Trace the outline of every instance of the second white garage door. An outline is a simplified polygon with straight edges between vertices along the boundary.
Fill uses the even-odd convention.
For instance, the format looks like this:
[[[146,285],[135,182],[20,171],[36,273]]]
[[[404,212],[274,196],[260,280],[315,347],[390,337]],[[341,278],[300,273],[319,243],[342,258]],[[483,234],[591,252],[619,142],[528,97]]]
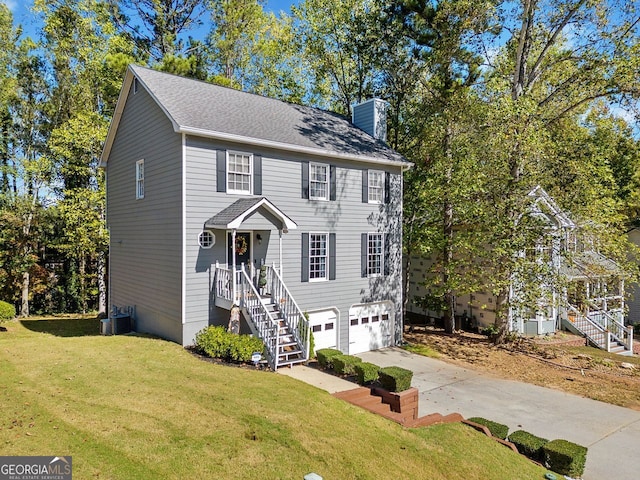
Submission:
[[[392,345],[392,329],[393,307],[392,302],[380,302],[375,303],[356,305],[350,308],[349,315],[349,354],[355,354],[390,346]]]
[[[337,348],[338,317],[338,313],[336,309],[329,309],[315,312],[309,312],[309,321],[314,340],[316,351],[323,348]]]

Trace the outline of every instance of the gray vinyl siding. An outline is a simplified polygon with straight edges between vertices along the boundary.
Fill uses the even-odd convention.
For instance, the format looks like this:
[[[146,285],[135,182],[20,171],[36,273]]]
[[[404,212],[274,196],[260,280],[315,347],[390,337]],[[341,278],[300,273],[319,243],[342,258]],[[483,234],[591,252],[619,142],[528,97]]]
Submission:
[[[402,325],[401,312],[401,201],[402,183],[400,167],[391,168],[285,153],[264,149],[249,148],[187,136],[186,251],[186,275],[187,289],[185,343],[201,328],[210,323],[223,323],[228,317],[228,313],[215,308],[211,291],[216,261],[226,264],[226,237],[224,232],[216,231],[216,244],[210,251],[200,248],[196,240],[206,221],[242,196],[216,192],[216,150],[228,148],[262,155],[262,195],[298,224],[298,228],[283,235],[283,266],[285,283],[303,311],[334,307],[340,309],[339,346],[344,352],[348,350],[349,308],[355,304],[391,300],[395,307],[395,342],[400,341]],[[311,232],[336,233],[336,280],[321,282],[301,282],[301,248],[302,234]],[[389,276],[374,278],[361,278],[360,241],[361,233],[378,232],[390,233],[392,268]],[[303,200],[301,188],[302,168],[308,161],[321,162],[336,166],[337,188],[335,201]],[[254,230],[252,238],[254,257],[258,265],[263,259],[267,264],[278,263],[278,229],[262,216],[257,213],[244,223],[240,230]],[[391,176],[391,202],[387,205],[362,203],[362,168],[373,168],[389,172]],[[255,234],[260,232],[263,238],[261,245],[257,245]]]
[[[135,327],[138,331],[151,333],[182,343],[182,305],[181,301],[182,281],[182,185],[182,151],[180,135],[176,134],[166,116],[142,87],[136,93],[130,92],[107,164],[107,222],[110,234],[109,306],[135,306]],[[144,199],[136,199],[135,165],[139,159],[144,159]]]

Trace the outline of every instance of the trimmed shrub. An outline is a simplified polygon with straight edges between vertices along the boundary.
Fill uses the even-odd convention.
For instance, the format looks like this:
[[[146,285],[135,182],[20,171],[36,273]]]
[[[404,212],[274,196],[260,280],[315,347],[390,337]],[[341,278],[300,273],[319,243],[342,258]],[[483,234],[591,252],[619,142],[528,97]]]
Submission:
[[[374,364],[367,362],[361,362],[354,365],[355,374],[357,375],[357,380],[358,384],[363,385],[374,382],[378,379],[378,372],[380,367]]]
[[[11,304],[0,300],[0,323],[10,320],[14,319],[16,315],[15,307]]]
[[[320,349],[316,351],[316,356],[320,366],[326,369],[333,368],[332,358],[338,355],[342,355],[342,351],[335,349],[326,348],[324,349]]]
[[[381,386],[385,389],[392,392],[401,392],[410,389],[413,372],[410,370],[395,366],[380,368],[378,373]]]
[[[565,440],[559,439],[548,442],[542,447],[544,454],[544,458],[545,462],[552,471],[574,478],[578,478],[582,476],[585,467],[587,451],[586,447]]]
[[[539,462],[544,462],[544,456],[542,447],[549,442],[549,440],[536,436],[523,430],[519,430],[509,434],[508,440],[517,447],[519,453]]]
[[[509,427],[503,424],[498,423],[481,417],[473,417],[468,419],[470,421],[487,427],[493,436],[505,440],[508,435]]]
[[[335,372],[341,375],[351,375],[355,373],[354,366],[363,361],[359,358],[354,356],[348,355],[335,355],[331,359],[333,366]]]
[[[264,345],[261,339],[247,335],[238,335],[227,331],[224,327],[218,326],[211,326],[205,328],[196,334],[196,348],[202,353],[213,358],[219,358],[227,361],[246,362],[250,362],[252,354],[256,352],[262,353],[264,349]]]
[[[232,334],[229,349],[229,356],[232,361],[249,363],[254,352],[263,353],[264,345],[261,339],[248,335],[241,335]]]

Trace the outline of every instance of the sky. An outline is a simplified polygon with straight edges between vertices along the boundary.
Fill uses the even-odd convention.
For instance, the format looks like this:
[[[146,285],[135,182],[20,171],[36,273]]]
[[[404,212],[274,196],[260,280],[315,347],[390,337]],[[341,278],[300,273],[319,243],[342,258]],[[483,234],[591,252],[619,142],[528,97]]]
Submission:
[[[30,11],[33,5],[33,0],[0,0],[0,3],[4,3],[13,13],[15,24],[21,24],[24,30],[25,34],[35,37],[40,24],[38,17]],[[267,0],[265,9],[276,13],[282,10],[288,13],[292,4],[297,4],[298,2],[294,0]]]

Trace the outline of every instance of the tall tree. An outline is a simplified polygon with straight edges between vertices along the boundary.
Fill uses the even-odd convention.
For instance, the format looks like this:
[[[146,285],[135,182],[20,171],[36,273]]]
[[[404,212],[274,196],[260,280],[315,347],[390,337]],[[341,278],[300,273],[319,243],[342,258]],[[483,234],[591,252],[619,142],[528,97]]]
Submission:
[[[127,35],[136,45],[138,49],[138,57],[144,59],[151,65],[160,65],[168,59],[186,59],[197,54],[201,44],[184,40],[188,32],[201,25],[200,17],[204,12],[205,0],[107,0],[114,21],[121,31]]]
[[[637,98],[640,93],[637,84],[640,47],[638,43],[640,25],[634,8],[629,3],[599,2],[588,0],[524,0],[504,4],[503,24],[513,33],[490,73],[486,93],[493,110],[489,120],[491,127],[489,165],[493,173],[487,200],[487,236],[493,246],[494,261],[490,276],[497,296],[497,322],[500,328],[499,342],[508,330],[509,311],[514,307],[509,288],[519,262],[517,252],[524,248],[527,239],[518,223],[527,209],[526,192],[539,183],[551,183],[545,165],[546,159],[556,155],[548,141],[552,129],[560,126],[563,119],[585,113],[598,98],[621,101]]]
[[[374,0],[306,0],[298,6],[292,7],[297,37],[300,41],[302,56],[309,73],[312,92],[322,105],[343,114],[350,114],[352,105],[365,100],[373,95],[376,89],[376,83],[380,78],[379,68],[382,46],[387,40],[383,22],[382,2]]]
[[[98,310],[106,311],[105,259],[106,253],[106,230],[100,221],[104,222],[104,182],[97,163],[118,89],[126,64],[133,60],[133,44],[117,33],[105,4],[95,0],[68,1],[64,0],[37,0],[36,6],[44,15],[43,49],[47,52],[54,88],[48,106],[50,122],[50,135],[46,150],[56,166],[56,179],[55,192],[59,195],[58,212],[60,226],[56,240],[57,251],[64,259],[63,281],[75,279],[76,289],[66,288],[65,305],[74,305],[83,311],[88,308],[88,292],[96,290],[98,294]],[[77,211],[87,212],[78,218]]]
[[[474,258],[473,251],[482,247],[472,241],[475,237],[470,234],[470,226],[477,215],[474,195],[480,190],[483,178],[476,170],[478,152],[476,148],[481,118],[478,111],[482,106],[473,88],[480,74],[481,57],[468,47],[469,37],[482,34],[491,29],[491,4],[485,1],[446,1],[435,3],[409,1],[396,3],[395,16],[402,18],[405,29],[420,49],[426,63],[427,73],[421,83],[420,103],[422,130],[419,134],[421,145],[417,169],[425,171],[427,177],[421,175],[409,176],[408,187],[412,189],[429,188],[429,197],[423,197],[424,214],[430,219],[430,228],[425,231],[416,230],[412,225],[407,224],[405,243],[409,259],[411,249],[424,252],[426,243],[436,252],[433,275],[426,278],[429,294],[420,301],[431,310],[442,311],[445,331],[451,334],[454,330],[455,296],[473,288],[472,273],[474,264],[464,260]],[[415,211],[406,217],[406,224],[415,221]],[[419,185],[411,185],[411,181],[417,181]],[[404,268],[410,269],[410,260]]]

